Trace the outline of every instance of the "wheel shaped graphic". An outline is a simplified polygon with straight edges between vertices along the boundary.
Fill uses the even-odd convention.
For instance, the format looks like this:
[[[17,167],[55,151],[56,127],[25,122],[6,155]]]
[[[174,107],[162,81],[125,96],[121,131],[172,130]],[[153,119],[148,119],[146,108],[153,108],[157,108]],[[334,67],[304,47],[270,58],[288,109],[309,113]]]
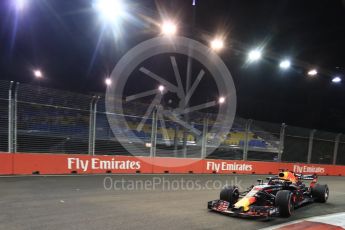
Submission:
[[[232,126],[234,120],[236,109],[236,92],[232,77],[226,66],[218,55],[209,48],[202,44],[194,40],[184,37],[177,36],[172,38],[162,37],[158,37],[147,40],[141,43],[130,50],[122,57],[113,70],[110,77],[112,84],[107,88],[106,97],[106,109],[108,122],[115,137],[127,151],[133,155],[142,155],[143,150],[140,146],[144,146],[148,142],[137,136],[137,132],[142,131],[143,127],[147,123],[153,112],[156,108],[157,113],[157,117],[162,129],[163,136],[165,127],[164,118],[171,120],[180,126],[197,136],[195,145],[200,146],[207,136],[203,134],[203,130],[195,127],[190,119],[186,121],[183,119],[186,114],[211,107],[218,106],[218,100],[214,99],[195,106],[190,106],[189,102],[196,90],[205,73],[206,69],[211,74],[218,90],[219,94],[225,102],[219,106],[218,112],[208,129],[208,133],[212,133],[212,144],[207,145],[207,150],[204,157],[213,152],[220,144],[228,134]],[[153,98],[145,113],[141,118],[134,130],[122,114],[125,114],[124,103],[148,96],[152,96]],[[177,55],[184,55],[197,61],[202,64],[205,68],[199,70],[195,80],[190,85],[190,89],[185,89],[182,83],[181,75],[176,58]],[[175,79],[175,83],[173,83],[153,71],[146,65],[141,66],[144,61],[148,59],[161,54],[168,54]],[[131,74],[137,68],[143,76],[155,81],[157,84],[152,86],[152,89],[127,96],[124,95],[124,89]],[[174,109],[166,109],[161,104],[163,88],[166,92],[175,93],[180,100],[178,108]],[[160,153],[166,152],[168,157],[173,150],[159,149]],[[171,144],[166,141],[166,145]],[[158,89],[157,85],[162,86]]]

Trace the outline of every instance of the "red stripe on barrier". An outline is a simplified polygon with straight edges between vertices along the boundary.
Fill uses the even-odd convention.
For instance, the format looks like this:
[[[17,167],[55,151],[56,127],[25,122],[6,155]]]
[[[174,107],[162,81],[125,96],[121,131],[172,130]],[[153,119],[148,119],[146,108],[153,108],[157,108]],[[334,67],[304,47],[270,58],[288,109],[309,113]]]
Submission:
[[[13,174],[13,154],[5,153],[0,153],[0,175],[9,175]]]
[[[147,159],[142,157],[120,156],[95,156],[93,157],[89,156],[89,161],[92,172],[96,174],[103,173],[128,173],[132,174],[137,173],[152,173],[152,166],[151,162],[147,162]]]
[[[153,169],[153,173],[203,173],[203,160],[201,159],[196,159],[174,158],[165,158],[161,157],[159,158],[153,158],[152,161]]]
[[[49,154],[14,154],[14,158],[13,171],[14,174],[69,174],[73,173],[82,174],[89,174],[92,172],[90,166],[86,165],[89,159],[89,156],[81,155],[71,155]],[[68,159],[74,159],[74,161]]]
[[[117,173],[195,173],[199,174],[202,173],[209,174],[213,173],[222,174],[276,174],[280,168],[287,169],[299,173],[309,174],[345,176],[345,166],[333,165],[294,163],[262,162],[257,161],[225,160],[201,159],[169,158],[159,157],[155,158],[145,157],[123,156],[104,156],[98,155],[93,157],[88,155],[50,154],[31,154],[18,153],[14,154],[4,153],[0,153],[0,174],[4,175],[19,174],[69,174],[73,173],[84,174]]]

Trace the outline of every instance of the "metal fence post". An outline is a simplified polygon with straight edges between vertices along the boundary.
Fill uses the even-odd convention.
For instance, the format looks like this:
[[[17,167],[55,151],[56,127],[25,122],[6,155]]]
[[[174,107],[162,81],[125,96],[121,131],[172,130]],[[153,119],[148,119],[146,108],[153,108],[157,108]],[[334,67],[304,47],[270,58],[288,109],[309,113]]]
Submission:
[[[282,156],[284,148],[284,144],[285,132],[286,124],[284,123],[282,123],[280,131],[280,140],[279,144],[278,157],[278,162],[281,162],[282,158]]]
[[[12,99],[12,91],[13,81],[11,81],[10,84],[8,96],[8,152],[11,153],[13,152],[13,114],[12,116],[13,111],[12,106],[13,106]]]
[[[177,152],[178,154],[178,146],[179,138],[178,140],[179,126],[177,125],[175,125],[174,130],[174,157],[177,157],[178,156]]]
[[[183,146],[182,150],[183,158],[186,158],[187,154],[187,132],[186,128],[183,128]]]
[[[311,163],[312,152],[313,144],[314,135],[316,131],[314,128],[313,130],[311,130],[309,138],[308,152],[307,159],[307,163]]]
[[[333,165],[334,165],[336,164],[337,156],[339,145],[340,138],[342,134],[340,133],[336,135],[334,148],[333,153]]]
[[[245,140],[243,150],[243,160],[247,160],[249,145],[249,134],[251,127],[252,120],[250,119],[248,119],[245,126]]]
[[[93,110],[93,119],[92,126],[93,124],[92,131],[92,148],[91,155],[94,156],[95,154],[95,150],[96,134],[96,123],[97,109],[97,105],[98,101],[100,98],[100,96],[97,96],[94,103]]]
[[[16,152],[17,152],[17,119],[17,97],[19,86],[19,82],[16,83],[16,84],[14,96],[13,105],[13,151]]]
[[[208,118],[206,118],[208,117],[204,118],[203,125],[203,130],[202,143],[201,154],[201,158],[206,158],[207,144],[207,140],[208,124]]]
[[[93,143],[92,141],[93,139],[93,121],[94,123],[93,115],[94,117],[93,109],[93,105],[96,98],[97,97],[93,96],[90,103],[90,110],[89,117],[90,115],[89,124],[89,137],[88,142],[89,140],[88,147],[88,154],[91,155],[92,155],[93,145],[92,147]]]
[[[157,134],[157,107],[154,108],[152,115],[152,123],[151,140],[150,153],[150,157],[155,157],[156,155],[156,150]]]

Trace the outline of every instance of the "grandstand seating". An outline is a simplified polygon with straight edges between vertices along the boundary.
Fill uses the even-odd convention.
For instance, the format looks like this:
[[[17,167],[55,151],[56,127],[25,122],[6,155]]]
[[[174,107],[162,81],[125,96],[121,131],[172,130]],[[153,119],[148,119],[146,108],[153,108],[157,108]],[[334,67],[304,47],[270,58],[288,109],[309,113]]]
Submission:
[[[42,134],[47,134],[56,136],[83,137],[87,137],[89,130],[89,112],[82,112],[41,105],[36,105],[27,109],[25,106],[19,106],[18,127],[20,131],[29,134],[29,133],[37,135]],[[148,142],[151,137],[152,121],[148,119],[141,130],[136,130],[141,118],[137,116],[128,116],[126,118],[128,127],[124,126],[122,130],[117,131],[125,134],[130,139],[137,137]],[[158,122],[157,137],[158,141],[174,141],[176,134],[177,136],[177,141],[182,143],[184,136],[183,129],[176,130],[176,124],[170,121],[165,121],[166,133],[162,128],[160,122]],[[246,139],[246,135],[242,124],[235,122],[230,132],[223,141],[222,146],[239,147],[243,147]],[[101,112],[97,117],[96,124],[96,139],[109,140],[114,138],[113,130],[110,129],[106,114]],[[256,148],[267,148],[269,144],[265,140],[258,135],[250,131],[247,137],[248,139],[249,147]],[[186,141],[192,143],[197,141],[195,136],[191,133],[186,133]],[[202,131],[202,124],[194,122],[194,127]],[[212,143],[212,133],[208,133],[208,143]]]

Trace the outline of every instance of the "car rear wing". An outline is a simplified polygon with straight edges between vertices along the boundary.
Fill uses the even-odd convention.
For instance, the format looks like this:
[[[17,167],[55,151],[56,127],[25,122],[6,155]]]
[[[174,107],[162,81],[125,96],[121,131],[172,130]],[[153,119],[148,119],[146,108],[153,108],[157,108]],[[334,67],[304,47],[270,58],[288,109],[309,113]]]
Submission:
[[[318,178],[316,174],[294,174],[301,180],[313,180]]]

